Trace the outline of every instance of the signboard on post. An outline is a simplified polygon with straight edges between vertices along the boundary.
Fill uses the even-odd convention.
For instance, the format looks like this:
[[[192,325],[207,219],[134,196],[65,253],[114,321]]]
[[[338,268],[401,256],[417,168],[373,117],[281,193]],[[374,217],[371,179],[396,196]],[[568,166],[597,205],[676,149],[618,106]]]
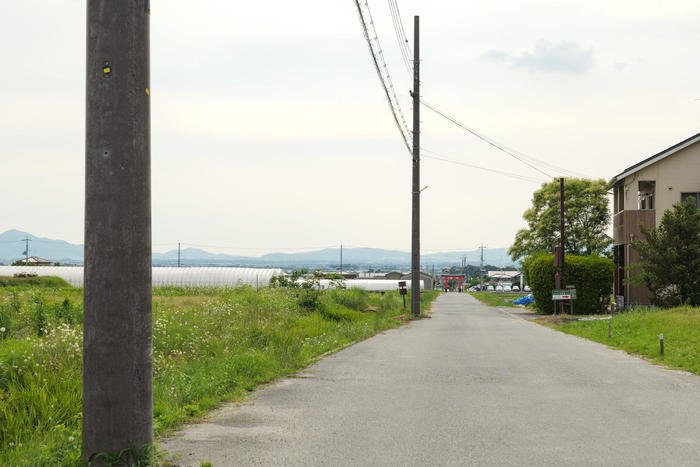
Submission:
[[[559,289],[561,290],[554,289],[556,290],[552,290],[552,300],[572,300],[573,298],[571,295],[571,291],[568,289]]]
[[[405,295],[407,294],[406,281],[400,281],[398,284],[399,290],[401,295]]]
[[[399,281],[398,285],[400,294],[402,297],[404,310],[406,307],[405,297],[407,293],[406,282],[406,281]]]
[[[552,300],[556,302],[557,301],[563,301],[567,300],[570,301],[571,307],[571,313],[573,316],[573,302],[576,298],[576,290],[574,286],[567,286],[567,289],[554,289],[552,292]],[[563,313],[563,307],[562,310]]]

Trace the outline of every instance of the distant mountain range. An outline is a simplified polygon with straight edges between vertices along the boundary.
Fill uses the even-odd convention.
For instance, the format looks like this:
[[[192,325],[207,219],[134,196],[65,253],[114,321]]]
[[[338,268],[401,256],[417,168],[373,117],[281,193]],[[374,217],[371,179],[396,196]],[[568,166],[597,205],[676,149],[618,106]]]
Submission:
[[[212,253],[197,248],[186,248],[181,250],[181,264],[188,266],[242,266],[261,267],[270,266],[291,268],[296,267],[318,267],[338,265],[340,260],[339,248],[330,248],[314,251],[295,253],[272,253],[257,257],[251,257]],[[8,264],[24,256],[25,238],[29,238],[30,256],[38,256],[55,262],[83,264],[83,245],[76,245],[60,240],[37,237],[29,233],[16,230],[8,230],[0,235],[0,263]],[[407,268],[410,264],[410,252],[372,248],[343,248],[343,262],[346,267],[375,268]],[[421,255],[421,262],[424,268],[433,265],[437,267],[460,265],[462,256],[467,256],[469,264],[478,264],[479,250],[471,251],[453,251]],[[510,266],[514,264],[508,255],[505,248],[484,249],[484,263],[499,266]],[[178,250],[171,250],[166,253],[153,253],[153,264],[163,266],[177,265]]]

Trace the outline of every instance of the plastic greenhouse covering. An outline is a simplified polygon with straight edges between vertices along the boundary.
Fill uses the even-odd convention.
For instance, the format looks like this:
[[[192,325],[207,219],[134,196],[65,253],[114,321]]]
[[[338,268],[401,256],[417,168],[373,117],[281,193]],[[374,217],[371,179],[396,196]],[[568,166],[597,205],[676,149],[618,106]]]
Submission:
[[[409,291],[411,288],[411,280],[401,281],[397,280],[367,279],[357,279],[335,280],[321,279],[319,285],[321,289],[325,289],[334,288],[336,283],[343,283],[346,288],[357,288],[369,291],[390,291],[399,289],[399,282],[406,282],[406,286]],[[424,281],[420,280],[420,289],[424,291]]]
[[[225,286],[248,285],[256,287],[261,286],[268,286],[272,276],[283,274],[282,269],[242,268],[210,267],[189,267],[185,268],[169,267],[153,267],[152,272],[152,283],[153,287],[164,286]],[[73,286],[83,287],[83,267],[20,266],[0,266],[0,276],[12,276],[19,273],[37,274],[39,276],[58,276]]]

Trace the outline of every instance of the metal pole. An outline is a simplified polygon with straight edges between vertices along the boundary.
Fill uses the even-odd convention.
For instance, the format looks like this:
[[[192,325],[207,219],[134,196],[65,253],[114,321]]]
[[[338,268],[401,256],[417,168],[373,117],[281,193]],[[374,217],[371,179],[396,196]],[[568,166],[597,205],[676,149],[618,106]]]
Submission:
[[[178,268],[181,267],[181,245],[179,241],[178,244]]]
[[[28,260],[29,258],[29,242],[30,240],[27,236],[25,239],[26,246],[25,244],[25,266],[29,266]]]
[[[413,65],[414,75],[414,85],[412,94],[413,102],[413,153],[412,176],[412,226],[411,297],[411,311],[414,316],[420,315],[420,185],[420,71],[419,38],[419,17],[414,15],[414,61]]]
[[[341,241],[340,246],[340,273],[342,276],[343,268],[343,246]]]
[[[129,448],[138,450],[153,443],[152,302],[151,230],[149,0],[88,0],[87,8],[85,254],[82,455],[86,464],[98,453],[124,453],[118,463],[126,463]],[[100,465],[105,461],[97,459],[93,464]]]
[[[561,265],[560,284],[566,284],[565,271],[565,267],[564,260],[565,262],[564,243],[565,234],[564,230],[565,228],[564,211],[564,178],[560,178],[560,243]],[[560,301],[560,312],[563,316],[564,312],[564,305],[563,301]]]

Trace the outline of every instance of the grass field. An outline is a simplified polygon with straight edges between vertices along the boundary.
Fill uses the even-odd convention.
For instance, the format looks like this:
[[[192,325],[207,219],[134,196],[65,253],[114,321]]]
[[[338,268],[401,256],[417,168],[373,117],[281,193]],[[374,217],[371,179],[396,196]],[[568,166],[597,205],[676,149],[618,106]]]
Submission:
[[[404,312],[400,295],[396,291],[382,295],[356,290],[325,290],[316,295],[305,295],[296,290],[245,287],[232,289],[172,287],[154,290],[154,328],[154,426],[156,435],[161,435],[221,404],[240,397],[258,385],[298,371],[320,356],[399,325]],[[0,465],[80,465],[82,368],[82,290],[73,288],[42,288],[0,287]],[[421,301],[426,308],[439,292],[421,293]]]
[[[672,368],[681,369],[700,375],[700,307],[682,307],[664,310],[637,309],[614,315],[612,337],[608,338],[608,319],[576,321],[559,324],[541,322],[563,332],[576,335],[621,349],[647,358],[656,363],[665,365]],[[664,336],[664,355],[660,354],[659,336],[662,332]]]
[[[488,292],[474,292],[470,294],[486,305],[495,306],[517,307],[519,306],[511,303],[506,303],[506,301],[517,299],[529,294],[521,292],[511,293]]]

